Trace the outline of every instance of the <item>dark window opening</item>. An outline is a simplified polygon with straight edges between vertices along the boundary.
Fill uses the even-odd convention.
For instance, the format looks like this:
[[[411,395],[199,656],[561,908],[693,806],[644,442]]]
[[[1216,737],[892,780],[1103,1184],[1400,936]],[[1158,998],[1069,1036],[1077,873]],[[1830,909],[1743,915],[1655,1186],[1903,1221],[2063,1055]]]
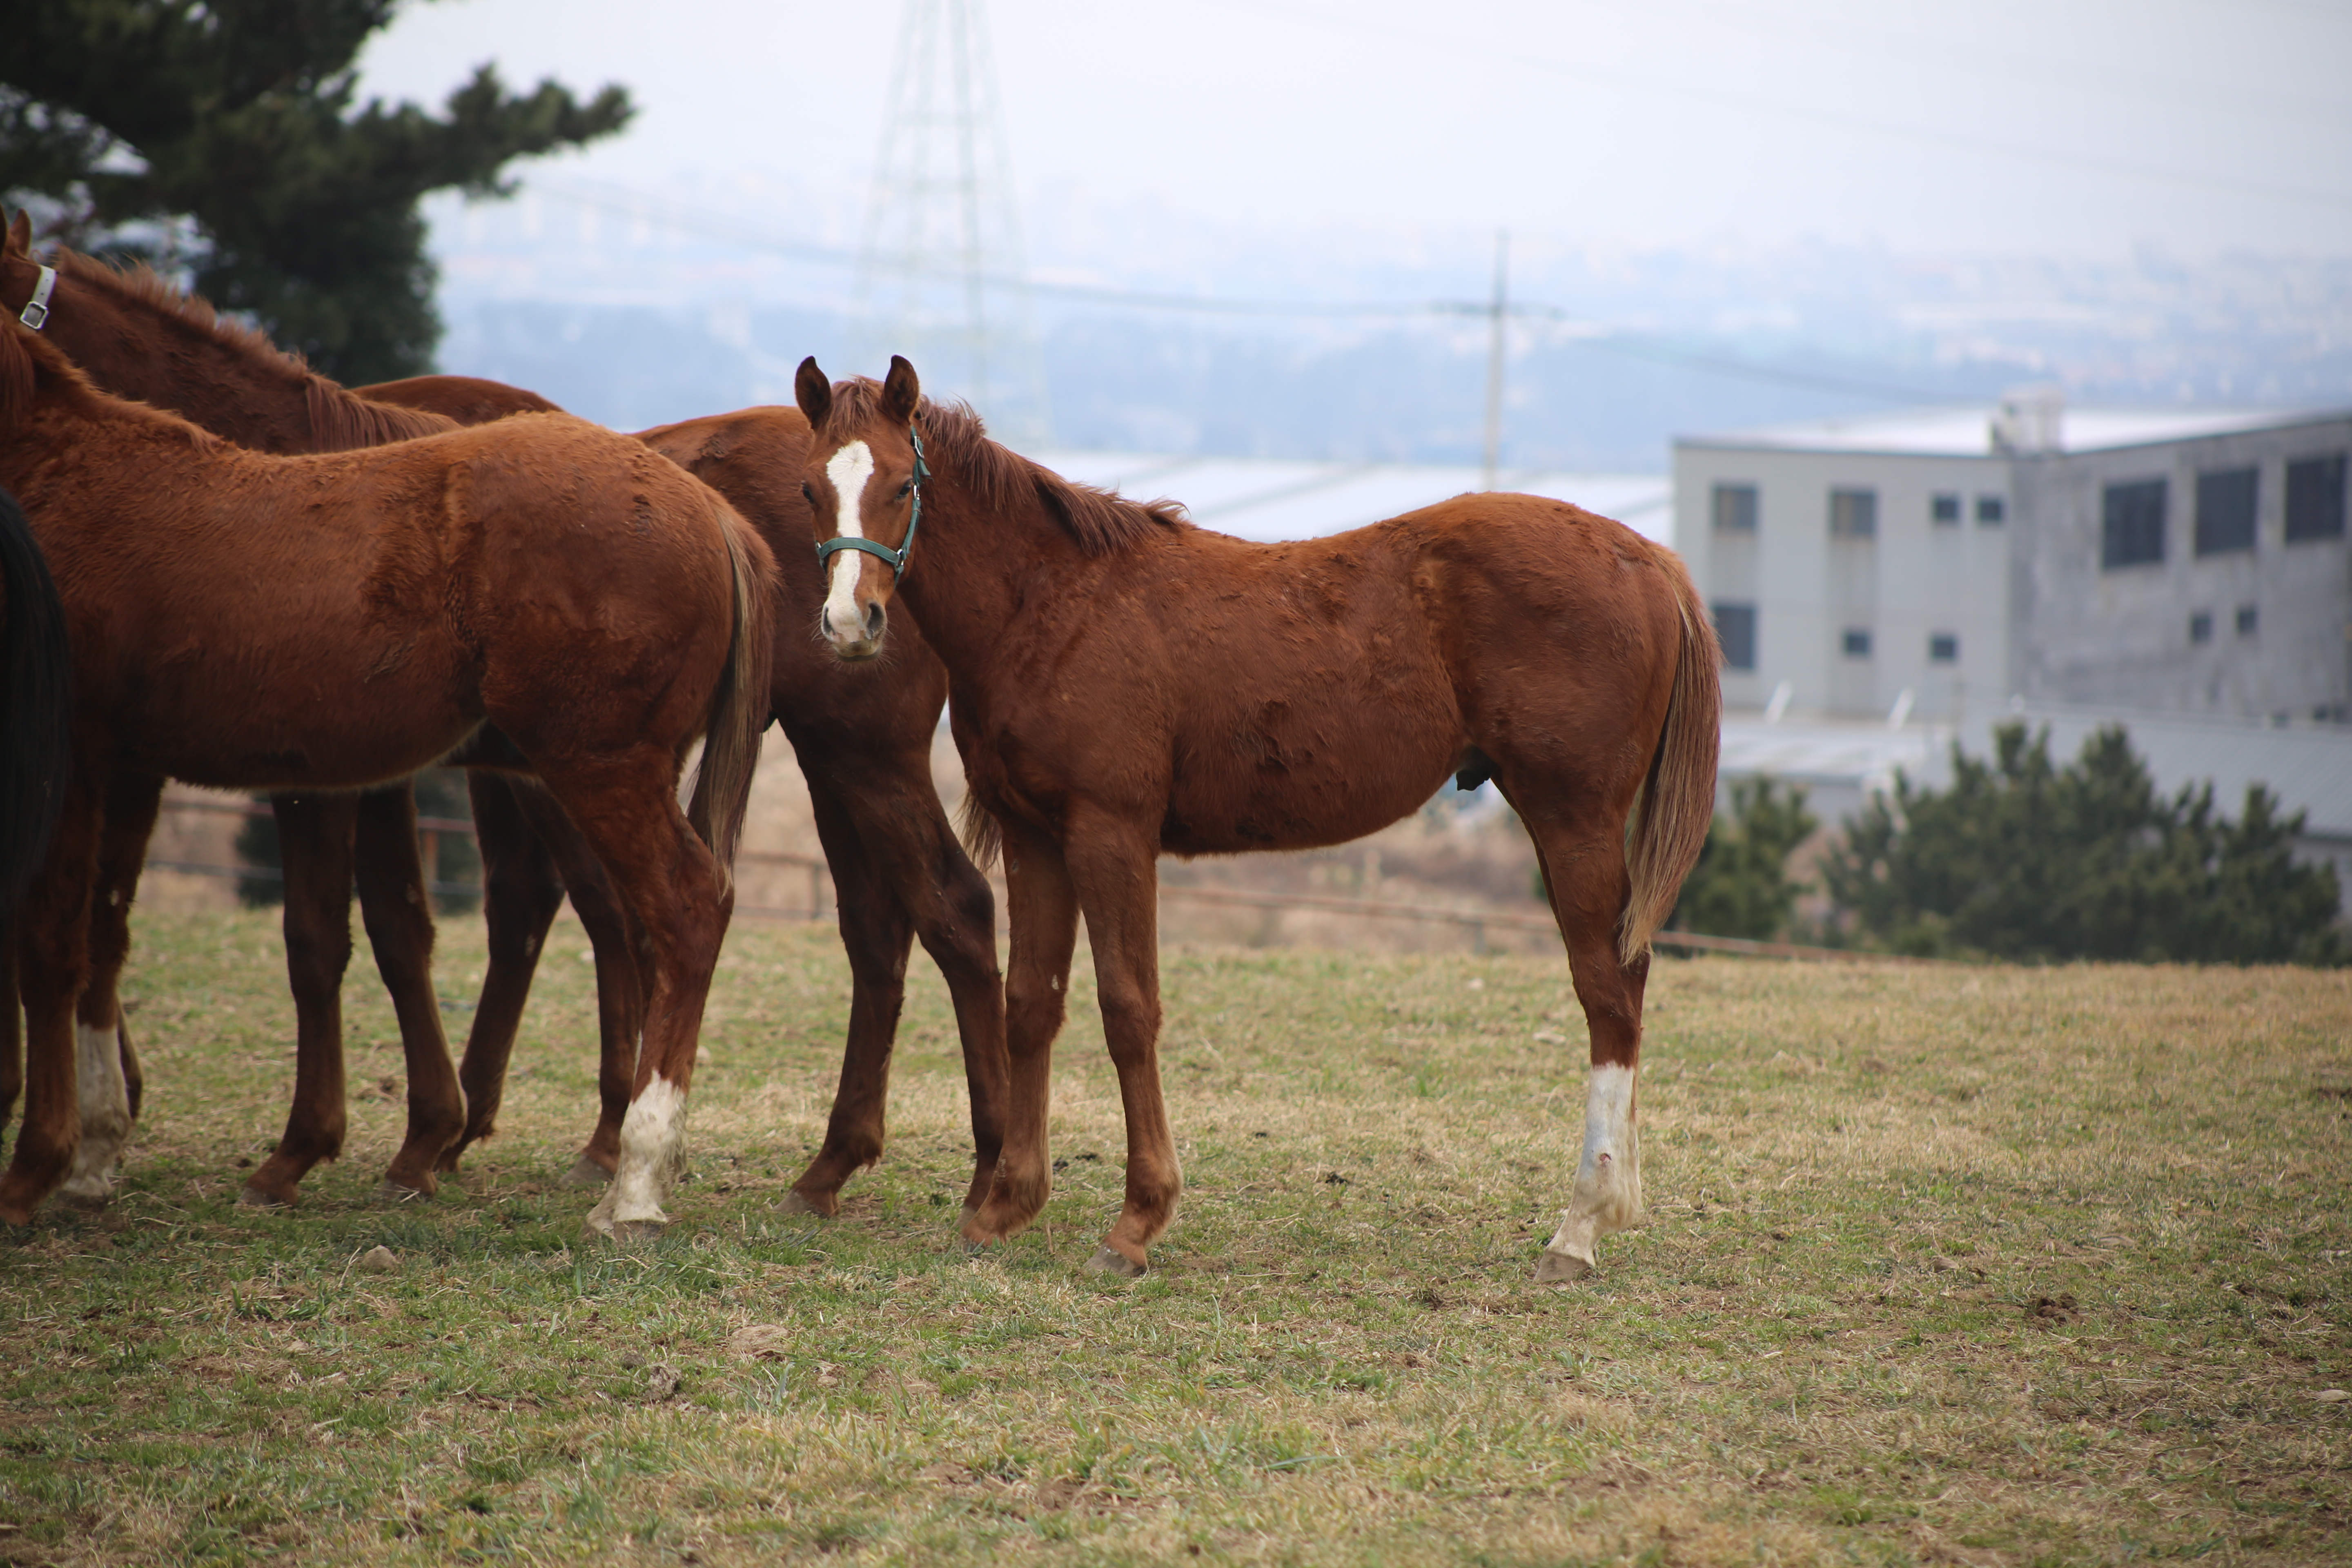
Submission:
[[[2164,562],[2168,481],[2161,479],[2105,486],[2103,502],[2102,568],[2109,570]]]
[[[2340,454],[2331,457],[2290,462],[2286,468],[2284,537],[2288,541],[2344,538],[2347,511],[2347,456]]]
[[[2005,498],[1998,495],[1979,495],[1976,500],[1976,521],[1981,525],[1994,526],[2003,524],[2006,516]]]
[[[1931,519],[1936,524],[1953,525],[1958,523],[1961,518],[1961,498],[1956,493],[1937,493],[1931,498]]]
[[[2235,616],[2236,633],[2240,637],[2254,637],[2258,628],[2258,613],[2255,605],[2240,605]]]
[[[2259,470],[2252,468],[2200,473],[2197,482],[2197,503],[2194,528],[2194,552],[2199,556],[2254,550],[2256,542],[2256,509]]]
[[[1956,663],[1958,658],[1958,638],[1956,634],[1937,633],[1931,635],[1928,640],[1928,654],[1931,662]]]
[[[1843,539],[1874,539],[1876,534],[1876,494],[1874,489],[1839,489],[1830,492],[1830,528],[1832,537]]]
[[[1726,668],[1751,672],[1756,667],[1757,608],[1751,604],[1718,602],[1710,606]]]
[[[2191,615],[2189,626],[2189,639],[2194,644],[2202,644],[2211,641],[2213,630],[2213,619],[2209,612],[2196,612]]]
[[[1865,628],[1846,628],[1843,634],[1843,650],[1845,658],[1868,658],[1872,653],[1872,632]]]
[[[1718,531],[1754,533],[1758,529],[1759,506],[1758,489],[1752,485],[1717,484],[1712,489],[1712,521],[1714,529]]]

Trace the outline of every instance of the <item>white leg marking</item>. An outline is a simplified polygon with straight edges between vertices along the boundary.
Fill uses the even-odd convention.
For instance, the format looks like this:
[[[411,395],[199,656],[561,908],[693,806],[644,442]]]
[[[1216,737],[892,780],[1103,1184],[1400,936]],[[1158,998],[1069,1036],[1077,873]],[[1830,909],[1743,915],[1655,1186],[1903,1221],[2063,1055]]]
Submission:
[[[621,1131],[618,1166],[605,1195],[587,1217],[590,1229],[611,1236],[617,1226],[637,1222],[667,1223],[662,1204],[672,1189],[684,1163],[683,1128],[686,1095],[680,1088],[656,1074],[628,1108]]]
[[[863,538],[860,510],[864,489],[875,468],[874,458],[867,444],[861,440],[848,443],[828,458],[825,470],[839,500],[835,531],[843,538]],[[823,611],[823,623],[828,636],[837,641],[856,642],[864,640],[863,616],[855,598],[864,552],[845,549],[831,556],[828,594]]]
[[[1603,1064],[1591,1068],[1583,1147],[1569,1208],[1546,1252],[1561,1259],[1556,1266],[1548,1255],[1538,1278],[1576,1278],[1596,1267],[1595,1244],[1601,1237],[1637,1226],[1643,1219],[1639,1163],[1635,1068]]]
[[[131,1130],[131,1115],[117,1034],[113,1026],[97,1029],[77,1020],[75,1027],[78,1089],[81,1126],[80,1139],[71,1169],[59,1192],[69,1200],[91,1204],[103,1204],[110,1195],[115,1168]]]

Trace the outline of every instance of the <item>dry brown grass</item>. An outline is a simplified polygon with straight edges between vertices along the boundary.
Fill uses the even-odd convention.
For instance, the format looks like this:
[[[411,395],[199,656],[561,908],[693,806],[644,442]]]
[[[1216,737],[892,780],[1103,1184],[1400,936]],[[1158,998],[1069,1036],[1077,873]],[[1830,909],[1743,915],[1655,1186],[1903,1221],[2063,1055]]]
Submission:
[[[890,1155],[826,1228],[783,1220],[772,1205],[820,1131],[848,987],[837,948],[821,931],[740,930],[720,976],[676,1233],[648,1255],[578,1244],[589,1195],[553,1186],[587,1121],[589,979],[576,927],[558,928],[499,1138],[457,1191],[425,1209],[380,1210],[368,1193],[396,1137],[397,1096],[359,1101],[352,1150],[290,1216],[241,1212],[227,1200],[281,1111],[288,1005],[265,921],[145,916],[132,988],[154,1085],[124,1199],[98,1221],[52,1215],[0,1254],[0,1561],[938,1560],[1569,1563],[2312,1561],[2346,1555],[2352,1405],[2317,1396],[2350,1385],[2352,986],[2343,975],[2283,971],[1909,969],[1662,962],[1654,982],[1643,1110],[1652,1226],[1606,1244],[1599,1280],[1556,1292],[1527,1281],[1571,1170],[1581,1111],[1580,1026],[1557,959],[1170,952],[1165,1068],[1189,1182],[1184,1211],[1139,1287],[1117,1288],[1079,1269],[1118,1202],[1118,1102],[1082,984],[1056,1074],[1057,1193],[1039,1230],[979,1260],[948,1244],[967,1143],[945,996],[925,969],[907,1009]],[[387,1010],[354,976],[354,1085],[398,1079]],[[452,926],[443,990],[469,994],[479,938]],[[402,1256],[396,1275],[354,1267],[379,1243]]]

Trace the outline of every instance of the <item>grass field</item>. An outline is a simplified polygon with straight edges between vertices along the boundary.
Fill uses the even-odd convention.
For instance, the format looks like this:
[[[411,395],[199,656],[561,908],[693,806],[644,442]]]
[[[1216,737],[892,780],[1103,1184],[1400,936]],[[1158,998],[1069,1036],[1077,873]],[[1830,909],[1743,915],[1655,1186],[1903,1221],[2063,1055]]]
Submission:
[[[353,1145],[290,1215],[238,1209],[236,1184],[282,1121],[291,1024],[274,927],[263,916],[143,916],[129,987],[151,1080],[122,1197],[99,1218],[51,1214],[0,1247],[0,1562],[939,1561],[1570,1563],[2310,1562],[2352,1557],[2352,976],[2305,972],[1838,966],[1661,961],[1652,984],[1643,1109],[1650,1228],[1606,1242],[1597,1280],[1546,1290],[1528,1279],[1566,1194],[1583,1113],[1582,1030],[1557,959],[1171,952],[1164,1064],[1189,1190],[1149,1279],[1124,1287],[1082,1270],[1118,1202],[1122,1133],[1089,986],[1080,983],[1058,1060],[1056,1194],[1039,1229],[979,1259],[949,1244],[969,1147],[944,991],[920,960],[904,1023],[891,1152],[821,1228],[774,1207],[822,1128],[848,993],[838,945],[818,930],[739,928],[719,978],[673,1234],[645,1254],[582,1244],[588,1194],[557,1185],[592,1115],[590,972],[576,926],[552,939],[499,1137],[435,1204],[386,1210],[371,1196],[401,1118],[395,1037],[363,955],[346,991],[356,1089]],[[440,965],[446,996],[471,995],[479,928],[451,921]],[[359,1266],[378,1245],[398,1255],[395,1273]]]

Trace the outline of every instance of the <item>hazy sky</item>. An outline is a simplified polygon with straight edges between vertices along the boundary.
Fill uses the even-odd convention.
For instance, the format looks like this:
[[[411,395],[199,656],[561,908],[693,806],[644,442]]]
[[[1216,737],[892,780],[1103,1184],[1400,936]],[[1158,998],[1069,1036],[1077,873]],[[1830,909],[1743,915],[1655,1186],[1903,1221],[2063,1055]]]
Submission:
[[[1155,6],[1079,0],[992,0],[988,9],[1012,160],[1022,202],[1142,202],[1231,225],[1280,229],[1337,222],[1403,233],[1495,229],[1612,247],[1820,238],[1883,243],[1897,250],[2116,254],[2147,240],[2193,257],[2226,248],[2352,254],[2352,0],[1642,0],[1641,5],[1518,0],[1195,0]],[[625,136],[562,167],[650,192],[684,174],[785,174],[836,209],[856,210],[871,173],[903,7],[893,0],[436,0],[410,7],[363,58],[367,92],[437,100],[478,61],[494,58],[517,86],[551,73],[583,91],[616,79],[635,93],[641,114]]]

